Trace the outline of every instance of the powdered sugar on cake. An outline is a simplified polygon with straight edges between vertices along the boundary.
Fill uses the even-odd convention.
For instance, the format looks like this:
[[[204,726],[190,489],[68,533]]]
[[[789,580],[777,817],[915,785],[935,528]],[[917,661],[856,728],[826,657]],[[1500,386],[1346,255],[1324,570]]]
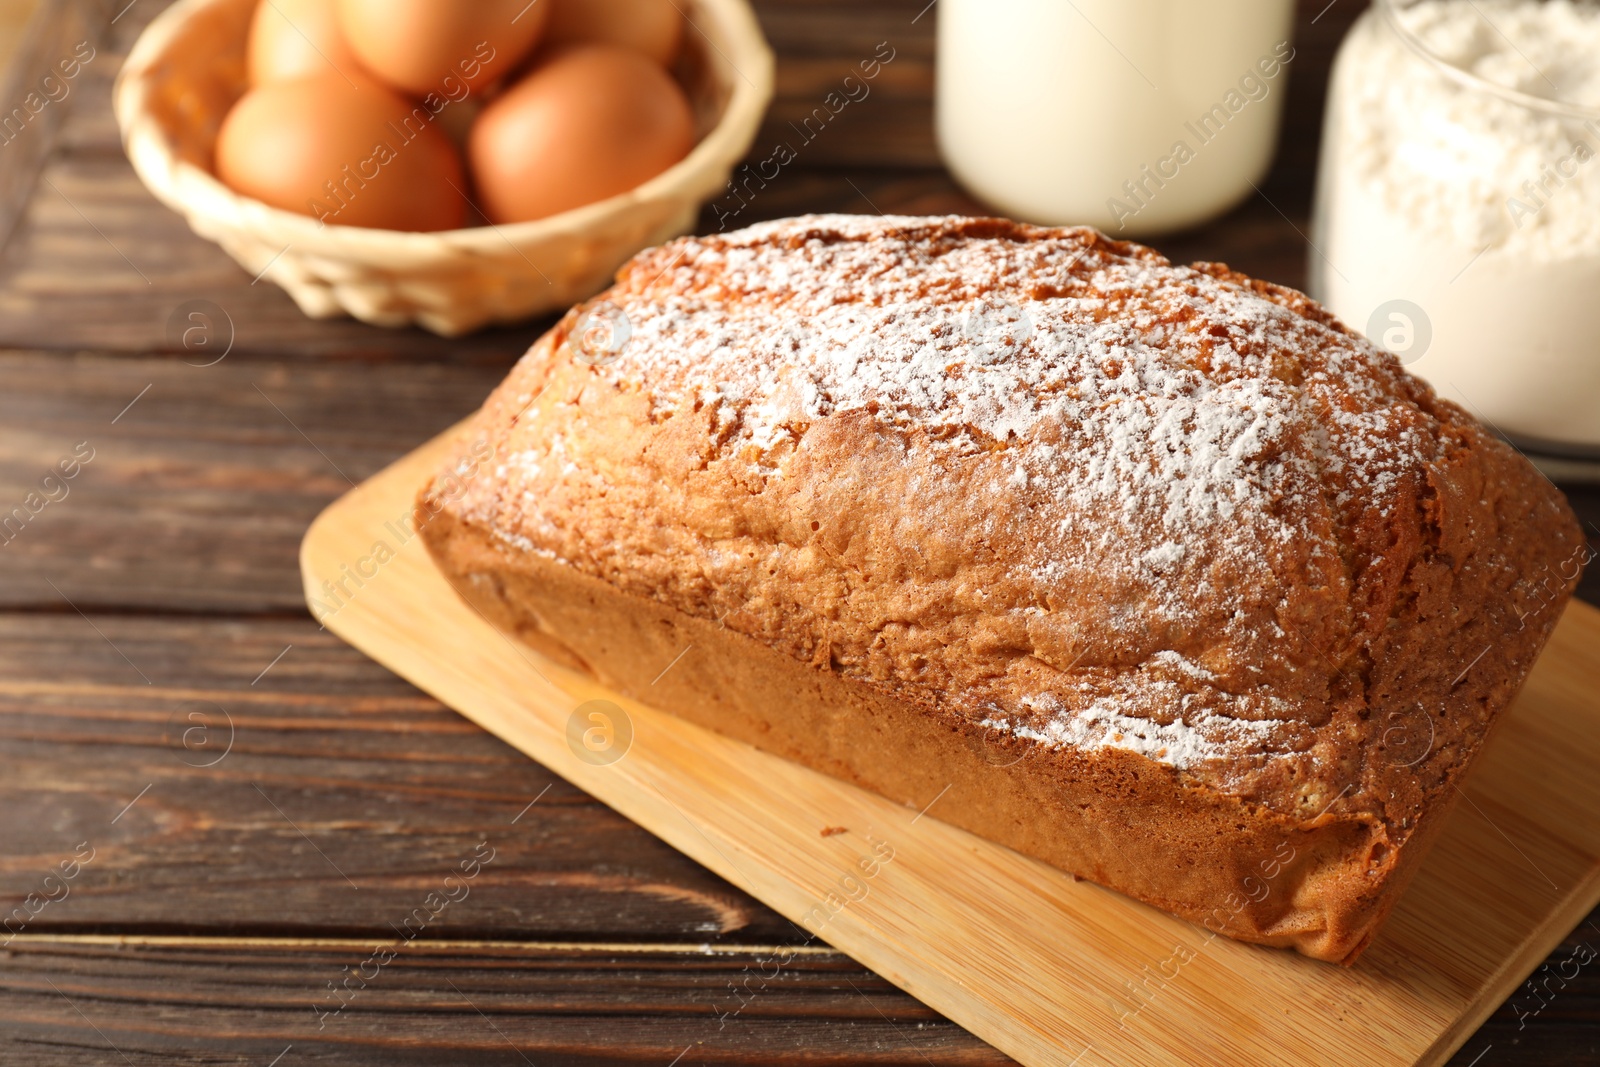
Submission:
[[[1258,722],[1232,719],[1218,715],[1199,716],[1193,725],[1180,719],[1164,724],[1123,714],[1108,701],[1099,701],[1075,712],[1053,707],[1042,729],[1010,720],[983,719],[978,725],[1048,745],[1067,745],[1084,749],[1118,749],[1137,753],[1180,770],[1189,770],[1210,761],[1226,758],[1240,748],[1271,749],[1288,724],[1276,721]]]
[[[570,420],[637,397],[655,426],[694,417],[711,437],[676,486],[657,473],[635,485],[601,441],[531,418],[515,427],[510,490],[474,504],[487,524],[621,585],[640,573],[681,607],[866,680],[914,688],[990,727],[1053,745],[1124,748],[1185,770],[1238,752],[1303,752],[1342,679],[1344,648],[1362,620],[1351,595],[1366,564],[1350,533],[1365,517],[1412,505],[1419,472],[1439,448],[1391,357],[1322,320],[1296,297],[1224,274],[1174,266],[1149,251],[1109,242],[1088,230],[1044,231],[969,220],[835,216],[786,220],[723,236],[685,239],[637,258],[603,300],[626,316],[630,335],[614,363],[581,366],[563,345],[560,368],[527,366],[525,388],[506,404],[531,403],[537,382],[559,373],[576,399],[552,416]],[[601,515],[624,491],[637,494],[642,526]],[[694,487],[700,477],[739,487],[708,513]],[[667,570],[668,550],[700,561],[691,573]],[[560,524],[540,504],[560,501]]]

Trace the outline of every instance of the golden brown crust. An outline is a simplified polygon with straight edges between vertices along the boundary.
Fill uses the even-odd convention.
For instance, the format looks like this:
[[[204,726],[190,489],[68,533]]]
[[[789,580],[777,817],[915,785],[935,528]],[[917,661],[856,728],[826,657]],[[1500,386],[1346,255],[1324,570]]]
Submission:
[[[1301,295],[1210,264],[1178,269],[1152,251],[1083,230],[1044,230],[996,220],[816,217],[682,241],[640,255],[607,294],[569,316],[528,354],[478,417],[491,475],[439,478],[424,494],[427,542],[454,583],[504,624],[650,702],[908,802],[937,792],[941,776],[971,796],[947,819],[1227,933],[1334,959],[1354,958],[1423,852],[1488,727],[1519,686],[1577,577],[1582,541],[1562,498],[1518,456]],[[641,683],[691,642],[696,650],[647,693]],[[997,769],[992,752],[1026,756]]]

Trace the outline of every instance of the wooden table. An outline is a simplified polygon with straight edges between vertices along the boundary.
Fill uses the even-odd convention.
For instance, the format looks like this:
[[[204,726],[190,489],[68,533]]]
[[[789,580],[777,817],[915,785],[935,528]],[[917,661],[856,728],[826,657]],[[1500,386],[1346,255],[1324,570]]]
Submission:
[[[110,77],[159,0],[56,0],[20,47],[4,102],[84,36],[99,49],[68,97],[0,156],[0,513],[23,501],[62,456],[93,451],[80,474],[0,548],[0,899],[23,910],[0,942],[0,1062],[11,1064],[801,1063],[988,1064],[1005,1058],[838,953],[811,945],[773,979],[758,964],[772,948],[806,941],[794,926],[319,630],[301,602],[295,552],[305,526],[332,498],[472,410],[546,323],[455,340],[303,319],[282,292],[245,274],[146,195],[122,155],[108,108]],[[762,0],[757,6],[779,57],[779,99],[753,154],[759,156],[882,40],[896,51],[866,100],[845,110],[746,210],[739,223],[807,211],[979,211],[938,167],[931,131],[933,13],[919,0]],[[1265,278],[1300,285],[1325,71],[1359,0],[1310,0],[1301,6],[1283,149],[1262,194],[1210,227],[1155,243],[1176,259],[1217,258]],[[1600,965],[1538,999],[1525,989],[1461,1049],[1458,1065],[1600,1064]],[[451,868],[484,846],[496,853],[470,890],[333,1017],[334,987],[436,891]],[[231,321],[232,347],[219,363],[176,342],[167,320],[187,300],[211,300]],[[1600,916],[1589,917],[1556,955],[1600,944]],[[1600,493],[1573,486],[1579,511],[1600,520]]]

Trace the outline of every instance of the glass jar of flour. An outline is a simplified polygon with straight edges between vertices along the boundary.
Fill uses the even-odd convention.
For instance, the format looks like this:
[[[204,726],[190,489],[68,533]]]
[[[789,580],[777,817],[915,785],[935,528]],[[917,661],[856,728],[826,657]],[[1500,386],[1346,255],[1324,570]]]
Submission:
[[[1600,449],[1600,5],[1583,0],[1375,0],[1342,44],[1332,75],[1312,237],[1311,290],[1332,312],[1388,349],[1445,395],[1512,439],[1558,452]]]
[[[1292,49],[1292,0],[940,0],[937,7],[936,127],[940,150],[949,169],[967,190],[1008,215],[1041,224],[1093,224],[1113,236],[1127,237],[1173,230],[1215,217],[1251,193],[1272,160]]]

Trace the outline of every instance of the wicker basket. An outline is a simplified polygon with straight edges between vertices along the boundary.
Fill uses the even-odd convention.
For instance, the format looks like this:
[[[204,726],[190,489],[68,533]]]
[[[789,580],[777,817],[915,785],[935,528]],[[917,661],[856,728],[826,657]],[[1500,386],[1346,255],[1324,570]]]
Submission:
[[[195,232],[217,243],[245,269],[282,285],[307,315],[321,319],[346,313],[379,326],[418,325],[447,337],[569,306],[603,288],[617,267],[636,251],[691,230],[701,204],[721,192],[752,141],[772,93],[773,57],[745,0],[682,0],[691,24],[677,72],[687,89],[702,134],[686,159],[630,192],[541,220],[436,233],[414,233],[330,225],[238,195],[220,183],[211,171],[215,137],[225,114],[245,89],[244,41],[256,0],[180,0],[154,20],[137,42],[117,79],[113,101],[125,148],[140,179],[165,204],[184,215]]]

